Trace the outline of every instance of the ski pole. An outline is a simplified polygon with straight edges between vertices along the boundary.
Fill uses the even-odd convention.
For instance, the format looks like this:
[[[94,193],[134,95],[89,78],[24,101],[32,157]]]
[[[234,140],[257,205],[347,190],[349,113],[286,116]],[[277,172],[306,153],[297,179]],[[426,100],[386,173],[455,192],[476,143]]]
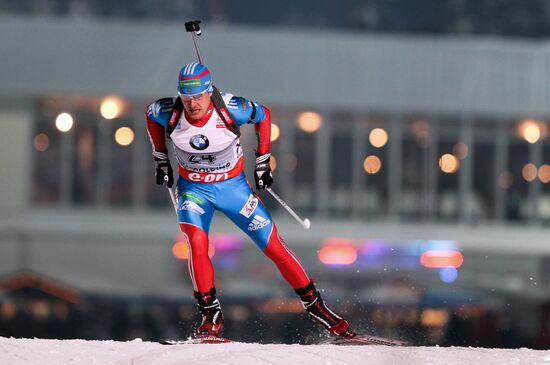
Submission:
[[[167,187],[174,209],[177,217],[178,214],[178,209],[177,200],[174,192],[172,187]],[[168,176],[165,176],[164,179],[165,182],[168,182]]]
[[[189,21],[185,23],[185,27],[187,32],[192,32],[193,41],[196,51],[199,63],[203,64],[202,59],[198,45],[197,37],[201,35],[200,23],[199,19],[194,21]],[[268,187],[267,186],[267,191],[288,211],[295,220],[301,224],[304,229],[309,229],[311,225],[310,219],[306,219],[302,220],[279,196]],[[176,209],[177,212],[177,206]]]
[[[270,187],[266,187],[266,189],[281,205],[297,222],[301,224],[303,228],[307,230],[310,228],[311,224],[310,219],[306,218],[302,220],[294,211],[294,210],[289,207],[286,202],[275,193]]]
[[[196,20],[194,21],[189,21],[185,23],[185,27],[187,32],[192,32],[192,36],[195,49],[198,57],[199,63],[203,64],[202,59],[198,45],[197,37],[201,35],[200,22],[200,20]]]

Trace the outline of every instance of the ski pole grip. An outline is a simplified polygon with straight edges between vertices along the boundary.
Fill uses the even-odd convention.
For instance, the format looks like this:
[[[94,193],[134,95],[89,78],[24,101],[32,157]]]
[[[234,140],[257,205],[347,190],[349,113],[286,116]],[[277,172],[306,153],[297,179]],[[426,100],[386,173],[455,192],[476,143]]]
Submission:
[[[200,24],[200,20],[194,20],[196,21],[191,21],[185,22],[185,27],[187,32],[194,32],[198,35],[202,34],[201,33]]]

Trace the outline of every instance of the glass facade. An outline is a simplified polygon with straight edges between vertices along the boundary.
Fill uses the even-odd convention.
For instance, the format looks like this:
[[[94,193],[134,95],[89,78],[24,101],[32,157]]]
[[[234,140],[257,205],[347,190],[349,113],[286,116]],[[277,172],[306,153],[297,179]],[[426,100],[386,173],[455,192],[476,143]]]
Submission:
[[[273,122],[280,128],[280,137],[272,142],[272,151],[276,161],[274,188],[297,209],[303,212],[345,219],[397,219],[405,221],[432,221],[474,223],[492,221],[528,221],[531,225],[550,221],[550,145],[546,123],[542,119],[530,120],[516,116],[445,114],[387,110],[355,111],[351,112],[335,110],[313,111],[286,108],[273,105]],[[102,206],[138,209],[165,207],[169,203],[168,196],[154,184],[154,170],[141,104],[126,102],[126,111],[114,119],[105,119],[97,110],[98,101],[74,102],[67,108],[68,100],[45,100],[37,104],[33,137],[33,204],[68,206]],[[55,125],[56,116],[68,109],[75,123],[68,132],[60,132]],[[251,172],[254,144],[253,129],[243,135],[247,160],[247,171]],[[279,207],[266,199],[275,210]],[[123,136],[122,142],[115,139]]]

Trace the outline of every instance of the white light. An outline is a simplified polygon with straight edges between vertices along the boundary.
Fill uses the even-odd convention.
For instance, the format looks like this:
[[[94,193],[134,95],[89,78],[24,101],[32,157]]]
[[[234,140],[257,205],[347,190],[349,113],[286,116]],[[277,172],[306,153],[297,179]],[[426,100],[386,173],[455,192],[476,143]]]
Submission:
[[[127,146],[131,144],[133,142],[135,135],[132,129],[128,127],[121,127],[116,130],[115,135],[115,140],[119,145],[123,146]]]
[[[374,147],[379,148],[383,147],[388,141],[388,134],[385,129],[381,128],[374,128],[369,134],[369,141]]]
[[[101,115],[106,119],[115,119],[121,114],[122,102],[121,100],[115,97],[107,97],[101,102],[100,111]]]
[[[272,123],[271,126],[271,135],[270,139],[272,142],[278,139],[280,135],[280,128],[274,123]]]
[[[68,132],[72,128],[74,123],[73,118],[69,113],[64,112],[64,113],[59,114],[56,118],[55,123],[57,129],[62,132]]]

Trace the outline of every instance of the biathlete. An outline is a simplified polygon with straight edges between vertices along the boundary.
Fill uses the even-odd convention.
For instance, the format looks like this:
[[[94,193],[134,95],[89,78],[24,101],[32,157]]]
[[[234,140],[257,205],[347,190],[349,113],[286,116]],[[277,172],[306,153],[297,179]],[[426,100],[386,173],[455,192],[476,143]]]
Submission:
[[[221,93],[213,86],[209,69],[200,63],[190,63],[180,69],[177,90],[179,96],[162,98],[149,105],[146,111],[146,126],[152,145],[156,171],[156,184],[172,186],[174,181],[172,168],[167,153],[166,136],[172,141],[178,164],[177,198],[179,225],[186,238],[189,248],[188,267],[202,321],[196,332],[201,335],[222,337],[224,320],[220,303],[216,296],[213,265],[208,255],[208,234],[215,209],[221,211],[253,240],[266,256],[274,262],[283,277],[300,297],[308,316],[335,335],[350,338],[355,336],[347,321],[328,307],[296,256],[286,245],[280,236],[269,212],[251,188],[243,172],[244,162],[239,127],[253,123],[258,137],[254,177],[256,188],[260,191],[274,183],[270,166],[270,110],[263,105],[228,93]]]

